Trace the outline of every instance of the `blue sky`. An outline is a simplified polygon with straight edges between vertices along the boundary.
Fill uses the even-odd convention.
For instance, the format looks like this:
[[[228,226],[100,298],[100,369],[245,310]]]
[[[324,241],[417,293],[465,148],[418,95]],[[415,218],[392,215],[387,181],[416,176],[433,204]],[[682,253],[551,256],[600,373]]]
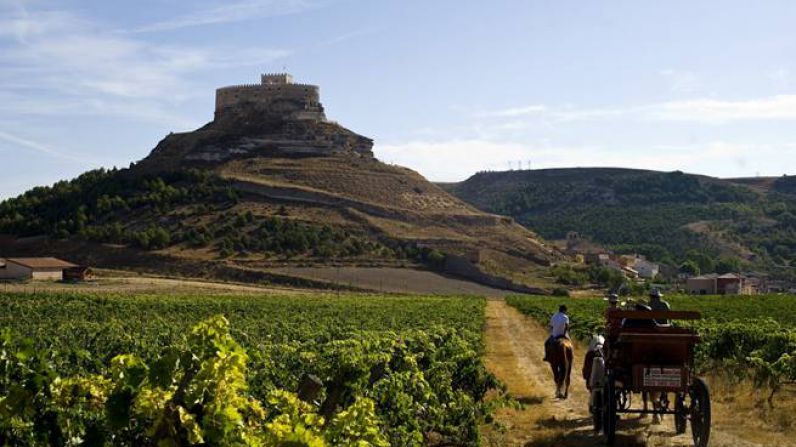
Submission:
[[[725,177],[796,174],[796,1],[516,1],[236,0],[42,1],[0,0],[0,197],[13,196],[33,186],[52,183],[97,167],[125,166],[144,157],[169,132],[195,129],[212,118],[215,87],[257,81],[260,72],[291,71],[298,81],[318,84],[329,118],[376,140],[375,153],[384,161],[406,165],[437,181],[462,180],[477,171],[524,167],[617,166],[686,171]]]

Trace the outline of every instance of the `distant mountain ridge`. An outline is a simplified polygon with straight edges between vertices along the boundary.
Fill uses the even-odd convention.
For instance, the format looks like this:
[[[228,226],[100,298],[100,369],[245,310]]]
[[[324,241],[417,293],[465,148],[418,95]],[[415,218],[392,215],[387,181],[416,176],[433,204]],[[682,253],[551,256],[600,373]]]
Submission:
[[[441,185],[449,192],[484,211],[510,216],[548,239],[564,239],[569,231],[574,231],[598,243],[622,252],[639,252],[676,267],[696,250],[715,258],[726,257],[741,259],[749,267],[787,273],[796,262],[796,177],[741,179],[721,179],[678,172],[664,172],[617,168],[571,168],[479,173],[460,183]]]

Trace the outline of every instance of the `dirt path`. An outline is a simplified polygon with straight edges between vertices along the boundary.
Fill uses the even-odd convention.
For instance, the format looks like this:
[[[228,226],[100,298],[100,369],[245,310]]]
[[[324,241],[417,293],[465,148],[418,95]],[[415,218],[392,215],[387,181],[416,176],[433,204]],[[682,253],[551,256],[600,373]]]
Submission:
[[[526,405],[524,409],[501,409],[496,415],[496,419],[505,426],[504,430],[486,429],[484,436],[484,444],[490,446],[522,446],[526,447],[561,446],[605,446],[604,437],[593,432],[591,417],[588,411],[588,396],[580,372],[585,352],[580,346],[576,347],[576,362],[572,372],[572,381],[569,400],[554,399],[554,384],[549,366],[542,362],[543,352],[543,341],[547,333],[542,326],[500,300],[492,300],[487,302],[486,359],[487,366],[506,384],[511,395]],[[616,446],[675,447],[693,446],[689,431],[683,435],[676,435],[672,418],[667,416],[661,425],[651,425],[651,417],[625,416],[619,423]],[[763,445],[744,441],[731,435],[713,429],[710,445],[714,447],[758,447]]]

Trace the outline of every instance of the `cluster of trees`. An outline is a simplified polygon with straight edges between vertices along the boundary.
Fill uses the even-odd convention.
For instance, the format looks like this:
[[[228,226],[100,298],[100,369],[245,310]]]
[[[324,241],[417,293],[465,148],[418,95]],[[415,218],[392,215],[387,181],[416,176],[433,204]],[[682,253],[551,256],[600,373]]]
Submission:
[[[48,187],[37,187],[19,196],[0,203],[0,232],[24,236],[45,234],[60,238],[76,237],[90,239],[102,239],[109,242],[145,241],[142,235],[120,230],[113,222],[126,221],[125,217],[134,214],[140,216],[146,213],[161,216],[179,204],[202,202],[235,202],[238,194],[223,180],[206,171],[194,170],[185,170],[144,177],[132,175],[129,171],[97,169],[89,171],[70,181],[62,181]],[[148,229],[134,233],[148,233],[146,237],[158,236]]]
[[[764,196],[748,188],[727,182],[685,174],[681,172],[664,173],[623,170],[596,169],[542,172],[494,178],[491,186],[477,175],[456,190],[465,198],[478,203],[488,211],[509,215],[549,239],[562,239],[573,230],[619,253],[641,253],[654,261],[674,268],[683,267],[689,271],[696,263],[701,273],[736,269],[737,260],[721,259],[729,243],[747,248],[755,254],[754,267],[768,270],[796,266],[796,178],[784,177],[776,180],[770,192]],[[695,232],[686,226],[698,222],[709,223],[708,231]],[[700,261],[691,255],[694,249],[711,258],[711,262]],[[491,200],[474,198],[481,193]],[[482,185],[466,184],[480,181]],[[482,174],[487,177],[499,174]]]
[[[215,244],[221,256],[228,256],[236,252],[263,252],[291,256],[306,255],[325,258],[360,256],[366,254],[387,256],[394,256],[390,249],[379,243],[338,228],[334,228],[328,225],[317,225],[281,217],[271,216],[256,222],[252,214],[248,212],[233,218],[222,216],[208,228],[202,227],[189,235],[192,240],[207,243],[208,239],[220,238]]]
[[[162,249],[179,243],[192,247],[209,247],[223,257],[252,252],[266,253],[284,256],[309,256],[323,258],[341,258],[367,255],[384,258],[410,259],[436,266],[442,265],[445,257],[441,252],[407,243],[380,240],[340,228],[303,222],[290,218],[286,209],[282,206],[272,217],[256,218],[251,211],[240,213],[225,211],[239,202],[238,193],[224,180],[209,171],[189,170],[162,173],[156,176],[137,176],[128,171],[99,169],[87,172],[72,180],[59,182],[49,187],[37,187],[19,196],[0,203],[0,232],[19,236],[46,235],[62,239],[72,238],[107,243],[125,244],[149,250]],[[188,215],[207,221],[206,216],[214,216],[213,221],[202,224],[186,224]],[[187,206],[188,212],[175,213],[174,208]]]
[[[796,176],[790,176],[784,175],[776,180],[774,183],[773,188],[775,191],[786,194],[796,194]]]
[[[327,225],[319,225],[279,216],[274,216],[258,219],[249,211],[238,215],[222,214],[210,225],[193,228],[178,232],[177,241],[184,242],[194,247],[206,247],[211,246],[217,249],[220,256],[225,257],[238,253],[257,252],[288,256],[308,256],[327,259],[364,256],[391,259],[408,259],[427,264],[433,267],[442,267],[446,256],[435,248],[419,247],[413,243],[388,240],[380,241],[348,230]]]
[[[108,243],[127,244],[135,246],[144,249],[161,249],[170,245],[172,241],[171,233],[168,228],[157,225],[153,225],[141,230],[127,230],[118,222],[107,224],[84,227],[79,236],[92,241]]]
[[[679,272],[694,276],[706,273],[717,273],[722,274],[734,272],[738,272],[742,267],[739,259],[731,257],[721,257],[715,258],[697,250],[690,250],[686,255],[686,260],[679,265]]]
[[[602,287],[613,289],[617,289],[627,283],[627,279],[623,273],[615,269],[596,265],[584,266],[574,266],[570,264],[557,264],[551,268],[551,273],[555,278],[557,283],[573,286],[579,286],[587,284],[596,284]]]

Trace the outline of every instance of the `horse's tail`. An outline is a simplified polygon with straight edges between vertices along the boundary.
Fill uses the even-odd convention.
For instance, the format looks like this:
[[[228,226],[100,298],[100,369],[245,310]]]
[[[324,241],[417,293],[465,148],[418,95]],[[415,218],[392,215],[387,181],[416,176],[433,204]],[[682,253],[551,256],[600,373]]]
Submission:
[[[571,373],[572,366],[574,363],[574,350],[572,342],[570,340],[566,340],[563,344],[564,350],[564,356],[566,364],[565,366],[566,372],[567,377],[569,377]]]

